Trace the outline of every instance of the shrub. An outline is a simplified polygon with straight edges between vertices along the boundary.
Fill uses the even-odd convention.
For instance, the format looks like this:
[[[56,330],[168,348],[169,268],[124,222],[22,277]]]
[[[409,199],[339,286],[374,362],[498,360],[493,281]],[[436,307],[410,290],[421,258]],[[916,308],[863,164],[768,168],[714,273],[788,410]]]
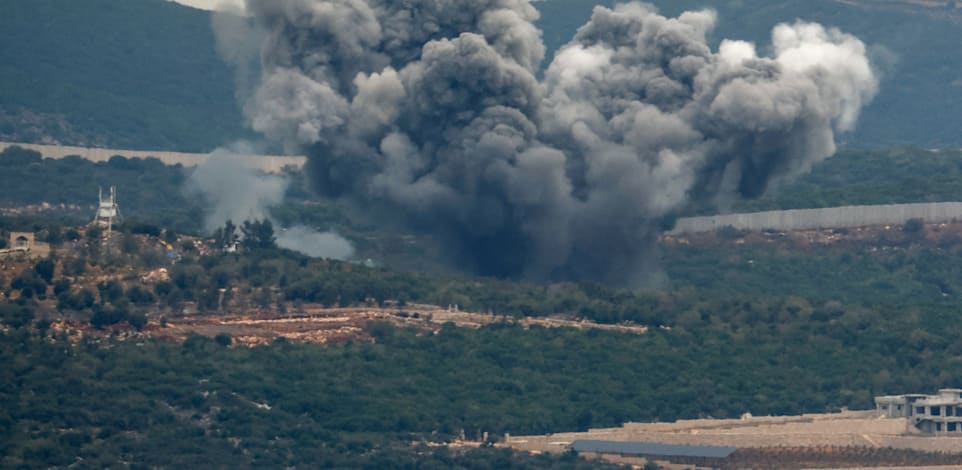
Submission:
[[[922,219],[918,218],[907,219],[902,228],[903,232],[913,234],[922,232],[924,228],[924,223]]]
[[[232,339],[230,335],[226,333],[220,333],[215,336],[214,341],[222,346],[230,346],[232,343]]]

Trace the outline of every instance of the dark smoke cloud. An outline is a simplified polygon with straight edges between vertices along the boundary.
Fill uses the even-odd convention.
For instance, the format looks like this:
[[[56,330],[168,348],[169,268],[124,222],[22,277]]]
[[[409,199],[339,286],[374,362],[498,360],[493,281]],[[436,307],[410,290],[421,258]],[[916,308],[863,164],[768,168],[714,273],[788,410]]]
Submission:
[[[772,56],[760,56],[752,43],[725,40],[715,52],[704,38],[716,22],[713,11],[698,11],[667,19],[646,4],[630,3],[611,9],[600,7],[548,67],[543,81],[535,77],[545,49],[533,23],[538,14],[527,0],[248,0],[248,11],[268,34],[262,50],[262,82],[245,108],[253,128],[291,148],[307,149],[311,157],[309,168],[320,191],[373,208],[390,209],[412,227],[437,235],[457,263],[478,273],[512,277],[592,279],[620,283],[634,283],[645,270],[654,238],[664,229],[663,220],[693,198],[723,203],[736,195],[752,197],[835,153],[834,132],[852,129],[862,107],[873,98],[878,84],[859,39],[812,23],[781,24],[772,31]]]

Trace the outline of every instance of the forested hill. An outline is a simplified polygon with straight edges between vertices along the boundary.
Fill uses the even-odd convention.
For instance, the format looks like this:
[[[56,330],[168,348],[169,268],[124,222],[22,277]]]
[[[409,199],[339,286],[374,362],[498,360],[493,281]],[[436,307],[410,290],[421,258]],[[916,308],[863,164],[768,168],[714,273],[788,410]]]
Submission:
[[[873,104],[864,110],[858,129],[852,134],[840,136],[841,142],[850,146],[873,147],[907,144],[929,147],[962,146],[962,48],[958,47],[962,37],[962,1],[911,2],[896,0],[807,0],[647,0],[667,15],[676,15],[687,10],[709,7],[718,11],[719,19],[711,38],[716,44],[726,38],[756,41],[761,53],[769,49],[771,28],[778,23],[800,19],[837,27],[862,39],[870,48],[873,58],[884,70],[881,91]],[[595,4],[612,5],[619,2],[612,0],[544,0],[536,4],[543,14],[539,23],[550,51],[563,45],[586,20]]]
[[[241,115],[234,94],[233,71],[217,56],[209,13],[162,0],[0,0],[0,139],[155,150],[206,151],[245,134]]]
[[[161,0],[0,0],[0,140],[63,143],[153,150],[206,151],[246,134],[234,94],[232,71],[216,54],[209,13]],[[908,144],[927,147],[962,146],[962,49],[956,47],[962,37],[962,5],[956,0],[919,3],[891,0],[812,0],[803,2],[787,0],[649,0],[669,15],[707,6],[719,11],[719,23],[711,39],[733,38],[754,40],[765,50],[773,24],[798,19],[817,21],[857,35],[871,46],[873,55],[886,71],[881,93],[864,113],[857,132],[839,137],[843,144],[860,147]],[[587,19],[594,4],[612,5],[615,0],[545,0],[534,3],[543,12],[540,24],[550,51],[562,46]]]

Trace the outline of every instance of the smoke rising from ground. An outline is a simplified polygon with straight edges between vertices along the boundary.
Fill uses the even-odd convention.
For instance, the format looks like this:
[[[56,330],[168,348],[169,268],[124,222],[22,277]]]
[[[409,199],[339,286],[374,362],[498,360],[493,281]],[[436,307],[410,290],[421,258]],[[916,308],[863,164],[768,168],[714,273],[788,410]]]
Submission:
[[[290,182],[283,176],[264,173],[256,169],[255,161],[258,157],[249,145],[237,144],[230,149],[222,148],[213,152],[204,164],[198,166],[188,179],[187,190],[190,194],[200,194],[209,205],[210,209],[205,219],[205,228],[210,234],[230,220],[238,225],[245,220],[259,220],[270,219],[269,208],[282,202]],[[310,256],[345,260],[351,257],[355,251],[349,241],[332,232],[319,232],[303,226],[297,226],[287,229],[274,229],[278,246],[303,253]]]
[[[840,31],[805,22],[777,25],[772,32],[772,55],[760,55],[754,43],[726,40],[714,51],[705,39],[717,19],[711,10],[687,12],[676,18],[661,17],[653,6],[638,3],[596,8],[589,22],[557,54],[540,81],[535,75],[546,50],[533,23],[539,15],[527,0],[247,0],[247,11],[267,35],[261,50],[262,78],[244,109],[254,129],[292,149],[308,149],[309,169],[319,190],[330,196],[399,213],[409,226],[439,237],[452,259],[466,269],[483,274],[512,277],[589,279],[620,283],[635,283],[650,265],[651,247],[670,215],[692,199],[723,203],[734,196],[757,197],[773,184],[804,171],[835,152],[835,133],[853,128],[861,108],[875,96],[878,84],[862,42]]]
[[[318,232],[303,226],[297,226],[282,230],[277,234],[277,244],[281,247],[299,252],[312,257],[345,260],[351,258],[354,254],[354,249],[350,242],[335,233],[329,232]]]

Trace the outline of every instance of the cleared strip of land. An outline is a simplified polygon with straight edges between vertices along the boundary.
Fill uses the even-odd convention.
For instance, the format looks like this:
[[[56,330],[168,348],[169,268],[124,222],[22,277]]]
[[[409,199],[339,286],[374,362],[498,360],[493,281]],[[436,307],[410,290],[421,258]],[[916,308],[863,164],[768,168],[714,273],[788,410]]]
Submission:
[[[156,158],[165,164],[173,166],[178,164],[188,167],[196,166],[203,163],[209,158],[209,154],[160,151],[147,151],[120,149],[92,148],[54,145],[45,145],[10,142],[0,142],[0,152],[15,146],[39,152],[45,158],[60,159],[70,156],[79,156],[87,160],[98,162],[104,162],[115,156],[122,156],[130,158]],[[260,155],[253,159],[246,159],[254,162],[256,168],[272,173],[281,172],[283,168],[291,166],[298,168],[304,167],[307,158],[300,156]]]
[[[366,329],[370,321],[382,321],[405,327],[413,327],[421,330],[437,332],[448,322],[463,328],[477,328],[502,322],[519,325],[525,328],[568,328],[610,331],[628,334],[645,334],[648,330],[647,326],[631,324],[603,324],[559,316],[514,318],[447,309],[432,305],[410,304],[403,307],[359,307],[329,308],[316,304],[306,304],[296,308],[289,304],[290,314],[260,313],[256,311],[240,312],[223,312],[217,315],[201,314],[175,316],[161,320],[152,318],[141,332],[136,332],[126,325],[118,325],[103,331],[97,330],[87,322],[56,321],[51,328],[76,339],[86,336],[111,335],[125,335],[136,338],[150,337],[181,342],[193,334],[211,337],[221,334],[228,334],[236,344],[251,347],[269,344],[279,338],[300,342],[323,344],[370,339]]]

